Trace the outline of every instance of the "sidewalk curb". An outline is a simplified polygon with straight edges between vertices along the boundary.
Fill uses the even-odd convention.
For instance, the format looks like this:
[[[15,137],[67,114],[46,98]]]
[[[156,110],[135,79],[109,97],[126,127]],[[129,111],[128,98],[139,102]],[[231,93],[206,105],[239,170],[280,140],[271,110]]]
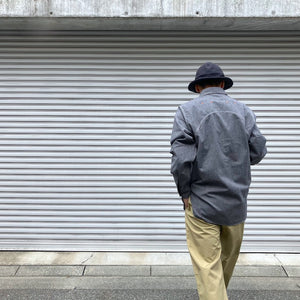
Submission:
[[[157,266],[159,265],[147,266],[142,265],[134,266],[118,266],[114,265],[110,266],[106,265],[103,266],[99,265],[76,265],[72,266],[60,265],[32,265],[10,266],[1,265],[0,268],[0,278],[3,277],[121,277],[138,277],[136,276],[152,278],[153,277],[193,277],[194,275],[193,269],[191,265],[187,266],[177,266],[173,265],[169,266]],[[233,277],[267,277],[290,278],[300,278],[300,266],[276,266],[264,265],[253,266],[239,265],[235,267]]]
[[[191,265],[190,256],[188,252],[173,253],[151,252],[49,252],[27,251],[0,251],[0,265],[74,265],[144,265],[176,265],[174,266],[183,265],[181,266]],[[238,260],[237,265],[283,265],[300,266],[300,253],[281,253],[277,254],[271,253],[241,253]]]

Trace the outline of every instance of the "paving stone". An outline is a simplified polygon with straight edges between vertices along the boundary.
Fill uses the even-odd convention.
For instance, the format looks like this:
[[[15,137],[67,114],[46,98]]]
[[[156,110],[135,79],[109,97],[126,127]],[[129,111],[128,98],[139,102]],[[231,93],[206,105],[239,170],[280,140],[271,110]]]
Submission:
[[[281,262],[281,264],[285,266],[285,265],[296,266],[300,266],[300,254],[275,254],[276,258]]]
[[[13,266],[20,265],[67,265],[71,266],[80,265],[159,265],[191,265],[191,260],[188,252],[182,253],[153,253],[131,252],[64,252],[14,251],[0,251],[0,265],[9,265]],[[300,265],[300,254],[291,254],[253,253],[241,253],[239,256],[238,265],[292,265],[290,266]]]
[[[287,291],[289,290],[300,291],[299,286],[299,278],[279,277],[233,277],[229,284],[229,289],[238,290],[261,290],[259,291],[268,290],[278,290]],[[268,300],[265,298],[259,298],[256,300]],[[291,298],[286,300],[292,300]]]
[[[14,276],[15,275],[18,268],[18,266],[0,266],[0,277]]]
[[[237,263],[237,265],[281,265],[280,261],[276,258],[274,254],[254,253],[241,253],[239,256]]]
[[[289,277],[300,277],[300,266],[284,266],[284,268],[287,273]]]
[[[240,266],[236,265],[233,275],[233,276],[240,277],[286,277],[286,274],[284,270],[281,266]]]
[[[151,266],[151,275],[154,276],[194,276],[193,267],[191,266]]]
[[[21,266],[18,271],[16,275],[21,277],[24,276],[80,276],[83,274],[84,266]]]
[[[94,252],[89,259],[82,264],[89,265],[145,265],[191,265],[191,261],[189,253],[159,253],[129,252]]]
[[[84,274],[86,276],[139,276],[150,276],[150,266],[86,266],[86,268]]]

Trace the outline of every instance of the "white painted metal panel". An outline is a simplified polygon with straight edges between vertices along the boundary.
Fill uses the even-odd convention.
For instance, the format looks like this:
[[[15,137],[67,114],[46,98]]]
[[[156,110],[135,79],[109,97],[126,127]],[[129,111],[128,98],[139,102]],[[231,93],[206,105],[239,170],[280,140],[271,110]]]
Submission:
[[[186,88],[199,65],[207,60],[219,63],[234,81],[234,87],[227,92],[235,98],[248,104],[256,113],[259,126],[268,139],[268,154],[262,164],[253,168],[253,181],[249,197],[248,217],[243,247],[243,251],[300,252],[300,99],[300,37],[298,33],[225,33],[167,32],[57,32],[35,35],[13,34],[3,32],[0,40],[0,249],[139,251],[186,251],[183,210],[170,173],[169,141],[174,113],[178,105],[194,97]]]

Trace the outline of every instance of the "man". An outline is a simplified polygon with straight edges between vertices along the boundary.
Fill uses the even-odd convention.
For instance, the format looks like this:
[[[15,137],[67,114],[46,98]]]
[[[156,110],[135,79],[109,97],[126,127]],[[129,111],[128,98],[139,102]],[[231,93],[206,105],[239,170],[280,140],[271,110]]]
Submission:
[[[250,166],[259,163],[266,154],[266,140],[257,127],[254,114],[246,105],[231,98],[224,91],[232,86],[233,82],[230,78],[225,76],[221,68],[215,64],[208,62],[200,67],[196,73],[195,80],[189,84],[188,89],[193,92],[200,93],[198,97],[180,106],[176,112],[171,139],[171,148],[172,160],[171,171],[184,205],[187,241],[196,279],[198,292],[200,300],[227,300],[227,287],[238,257],[243,236],[244,223],[247,212],[247,198],[249,186],[251,181]]]

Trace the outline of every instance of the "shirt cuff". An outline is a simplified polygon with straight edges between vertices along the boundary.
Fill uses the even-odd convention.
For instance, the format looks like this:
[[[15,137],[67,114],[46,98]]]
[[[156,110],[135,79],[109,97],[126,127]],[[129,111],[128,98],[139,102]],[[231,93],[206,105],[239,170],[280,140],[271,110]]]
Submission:
[[[190,197],[190,193],[185,193],[181,194],[182,201],[184,199],[188,199]]]

